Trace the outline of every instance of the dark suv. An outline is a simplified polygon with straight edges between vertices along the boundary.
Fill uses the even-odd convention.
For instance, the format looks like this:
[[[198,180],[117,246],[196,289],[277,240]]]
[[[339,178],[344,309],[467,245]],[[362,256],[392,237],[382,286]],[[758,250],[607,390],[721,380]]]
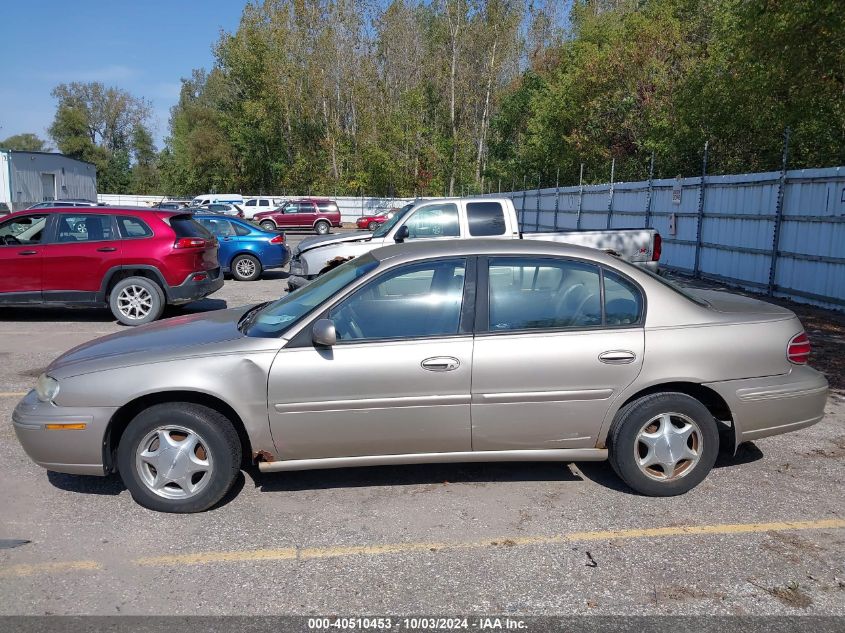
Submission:
[[[140,325],[159,318],[167,304],[178,305],[203,298],[222,287],[224,280],[217,256],[218,244],[216,238],[189,214],[169,211],[106,207],[89,208],[49,208],[23,211],[3,217],[0,226],[0,306],[72,306],[109,307],[118,320],[129,325]]]
[[[297,228],[307,228],[312,229],[318,234],[323,235],[329,233],[331,227],[342,227],[341,214],[336,202],[327,198],[305,198],[286,202],[280,207],[271,211],[257,213],[253,216],[253,220],[266,230]]]

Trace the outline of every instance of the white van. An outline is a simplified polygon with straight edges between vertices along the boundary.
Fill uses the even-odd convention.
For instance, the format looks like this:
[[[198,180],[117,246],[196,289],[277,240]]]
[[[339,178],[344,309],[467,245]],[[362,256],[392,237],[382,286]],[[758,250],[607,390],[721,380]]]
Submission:
[[[285,200],[281,198],[266,197],[262,196],[260,197],[248,198],[242,206],[246,219],[252,219],[255,214],[259,212],[269,211],[278,208]]]
[[[237,204],[242,205],[244,200],[242,195],[238,194],[231,194],[219,193],[217,194],[203,194],[194,198],[192,201],[191,206],[198,206],[218,203]]]

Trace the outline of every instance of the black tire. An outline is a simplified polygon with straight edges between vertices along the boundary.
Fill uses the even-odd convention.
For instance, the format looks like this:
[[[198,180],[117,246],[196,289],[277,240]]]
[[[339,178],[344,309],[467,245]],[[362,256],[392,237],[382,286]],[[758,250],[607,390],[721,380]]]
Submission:
[[[368,227],[367,227],[369,231],[375,231],[380,225],[380,223],[373,221],[371,221],[368,225]]]
[[[161,317],[166,305],[166,300],[164,292],[157,282],[144,277],[129,277],[118,281],[109,293],[109,306],[116,319],[123,324],[134,326],[149,323]],[[133,297],[137,297],[139,302],[136,307],[130,303]]]
[[[327,221],[320,220],[315,223],[314,228],[315,233],[319,235],[324,235],[329,233],[330,229],[330,225]]]
[[[201,512],[210,508],[220,501],[231,488],[238,474],[242,456],[241,445],[236,431],[229,420],[219,412],[198,404],[176,402],[154,405],[144,410],[132,420],[121,438],[117,453],[117,463],[120,476],[136,502],[149,509],[162,512],[179,513]],[[184,428],[196,434],[201,439],[205,457],[213,466],[211,471],[201,475],[196,485],[203,484],[195,495],[184,498],[167,498],[153,491],[144,479],[144,475],[137,465],[136,454],[142,441],[159,428],[174,426]],[[166,484],[171,491],[184,489],[175,484]],[[202,477],[209,477],[208,481],[202,484]]]
[[[264,220],[260,222],[259,226],[266,231],[275,231],[277,227],[276,227],[275,223],[269,220]]]
[[[242,254],[237,256],[232,260],[230,268],[231,272],[233,278],[239,281],[253,281],[258,279],[261,275],[263,271],[260,261],[253,256],[246,254]]]
[[[686,394],[674,392],[663,392],[645,396],[624,406],[617,414],[608,436],[609,460],[615,472],[624,482],[638,493],[649,496],[673,496],[685,493],[699,484],[711,470],[719,453],[719,434],[716,420],[710,412],[701,402]],[[654,478],[667,475],[660,464],[650,468],[640,468],[637,457],[647,457],[649,449],[638,439],[646,424],[663,414],[679,414],[671,418],[673,426],[690,424],[678,416],[685,416],[698,427],[687,441],[687,448],[693,448],[698,455],[697,462],[690,459],[678,461],[673,472],[665,481]]]

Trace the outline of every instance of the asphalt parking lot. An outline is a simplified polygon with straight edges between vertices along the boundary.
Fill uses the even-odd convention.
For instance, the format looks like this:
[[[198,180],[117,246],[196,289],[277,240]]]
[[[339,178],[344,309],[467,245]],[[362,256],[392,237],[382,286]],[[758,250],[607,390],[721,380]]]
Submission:
[[[0,542],[0,614],[357,614],[388,613],[444,614],[475,613],[532,614],[845,614],[845,392],[833,391],[824,421],[811,428],[745,445],[735,457],[721,459],[705,482],[683,497],[656,499],[637,496],[625,487],[606,464],[482,464],[386,467],[269,474],[247,471],[221,506],[200,515],[156,514],[135,504],[118,478],[97,478],[48,473],[30,462],[16,440],[11,424],[12,408],[46,365],[69,347],[121,329],[108,311],[6,310],[0,313]],[[286,272],[273,272],[257,283],[228,281],[218,294],[171,314],[236,306],[276,298],[285,290]],[[10,538],[29,541],[13,548]]]

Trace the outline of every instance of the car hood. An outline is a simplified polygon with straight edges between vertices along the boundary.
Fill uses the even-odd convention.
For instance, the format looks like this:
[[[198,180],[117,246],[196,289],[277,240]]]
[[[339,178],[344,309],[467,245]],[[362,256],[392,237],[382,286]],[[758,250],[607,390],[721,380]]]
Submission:
[[[53,361],[46,371],[52,376],[58,378],[122,367],[212,353],[229,342],[246,338],[237,328],[238,320],[251,306],[245,306],[238,308],[176,317],[137,327],[88,342],[72,349]]]
[[[370,241],[373,235],[368,231],[357,231],[352,233],[336,234],[310,237],[303,240],[297,245],[296,253],[301,253],[318,247],[348,242]]]
[[[775,315],[790,316],[795,314],[788,309],[780,306],[753,298],[728,292],[685,287],[686,291],[707,302],[711,308],[720,312],[733,314],[744,313],[763,315]]]

